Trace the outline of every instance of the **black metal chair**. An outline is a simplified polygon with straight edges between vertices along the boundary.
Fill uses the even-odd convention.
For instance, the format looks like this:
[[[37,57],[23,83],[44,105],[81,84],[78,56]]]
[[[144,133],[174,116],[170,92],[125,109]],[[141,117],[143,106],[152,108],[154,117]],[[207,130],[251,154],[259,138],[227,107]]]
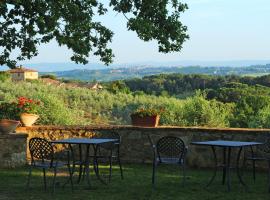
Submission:
[[[92,155],[90,155],[94,160],[94,169],[96,173],[99,173],[99,161],[102,160],[108,160],[109,162],[109,182],[111,181],[112,171],[112,167],[113,161],[116,161],[119,166],[121,177],[122,180],[124,178],[123,173],[122,166],[120,158],[120,149],[121,139],[120,135],[116,132],[115,131],[111,131],[109,132],[95,132],[93,137],[91,138],[113,139],[116,139],[117,141],[113,143],[103,144],[98,146],[97,153],[97,155],[96,156]]]
[[[270,136],[267,136],[263,135],[258,137],[257,136],[256,142],[260,142],[264,144],[262,145],[258,145],[255,150],[252,146],[249,150],[245,150],[244,161],[244,166],[246,166],[246,162],[249,161],[253,162],[252,163],[252,167],[253,175],[254,182],[256,179],[256,162],[259,161],[270,161]]]
[[[73,184],[71,176],[71,171],[69,163],[70,159],[69,156],[69,152],[67,152],[68,154],[68,162],[66,163],[57,161],[55,152],[54,150],[55,146],[53,146],[50,142],[45,139],[35,137],[37,138],[31,138],[29,141],[29,149],[31,157],[31,161],[29,167],[29,172],[27,184],[27,188],[29,188],[31,176],[32,174],[32,168],[38,168],[43,170],[44,189],[47,190],[46,171],[48,169],[53,169],[54,173],[53,182],[52,187],[54,193],[55,190],[55,182],[58,168],[65,166],[68,166],[72,190],[73,190]]]
[[[268,164],[268,170],[269,176],[268,174],[269,184],[269,193],[270,191],[270,135],[261,135],[256,138],[256,142],[260,142],[264,144],[262,145],[258,145],[254,150],[251,146],[248,152],[248,150],[245,150],[245,152],[243,166],[246,167],[247,161],[251,161],[252,165],[252,170],[254,183],[256,179],[256,162],[261,161],[267,162]]]
[[[178,165],[182,167],[183,179],[183,185],[185,184],[186,174],[185,175],[186,167],[186,158],[187,148],[184,143],[183,140],[177,137],[171,136],[167,136],[163,137],[158,140],[156,145],[154,144],[149,135],[149,139],[152,145],[154,157],[153,155],[153,167],[152,180],[152,184],[155,185],[156,169],[159,164],[174,164]]]

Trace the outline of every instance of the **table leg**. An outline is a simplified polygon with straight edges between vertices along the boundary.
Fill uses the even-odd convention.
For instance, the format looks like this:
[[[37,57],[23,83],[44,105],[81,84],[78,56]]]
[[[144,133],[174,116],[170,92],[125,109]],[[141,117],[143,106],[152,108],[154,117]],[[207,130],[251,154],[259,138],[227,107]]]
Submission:
[[[94,165],[97,164],[98,164],[97,157],[97,152],[99,148],[98,149],[98,145],[93,145],[94,153]],[[100,176],[98,166],[94,166],[94,168],[97,167],[95,171],[96,176],[100,182],[101,182],[106,185],[108,184],[103,180],[102,179]]]
[[[229,147],[228,150],[228,154],[226,168],[226,172],[227,178],[226,176],[227,180],[227,190],[230,191],[231,191],[231,187],[230,172],[230,168],[231,154],[231,147]]]
[[[98,173],[99,175],[99,167],[98,166],[99,164],[98,163],[97,154],[98,150],[100,155],[100,149],[97,145],[96,148],[94,144],[93,146],[94,154],[93,161],[93,165],[96,176],[97,176]]]
[[[82,158],[82,148],[80,143],[79,145],[79,174],[78,181],[76,182],[80,183],[81,178],[82,174],[82,167],[83,163]]]
[[[86,173],[87,182],[90,187],[90,159],[89,161],[90,157],[89,159],[89,153],[90,145],[87,145],[86,155],[85,162],[85,166],[84,166]]]
[[[243,148],[241,146],[238,152],[237,159],[236,169],[238,170],[236,170],[238,178],[241,184],[246,188],[247,188],[247,186],[244,182],[242,178],[242,175],[241,174],[239,165],[241,153]]]
[[[225,184],[226,176],[226,167],[227,157],[226,159],[227,155],[226,157],[227,153],[227,148],[225,147],[223,147],[223,161],[222,170],[223,168],[222,182],[223,186]]]
[[[74,158],[74,154],[73,149],[71,144],[68,145],[71,153],[72,164],[72,168],[71,170],[70,161],[70,155],[68,152],[68,164],[67,164],[69,172],[69,179],[63,184],[63,188],[67,183],[71,182],[72,192],[73,190],[73,176],[75,169],[75,165],[74,161],[75,162]]]
[[[216,176],[218,166],[216,153],[215,148],[216,147],[212,146],[211,147],[213,153],[215,165],[214,173],[212,177],[206,186],[207,187],[213,182]]]

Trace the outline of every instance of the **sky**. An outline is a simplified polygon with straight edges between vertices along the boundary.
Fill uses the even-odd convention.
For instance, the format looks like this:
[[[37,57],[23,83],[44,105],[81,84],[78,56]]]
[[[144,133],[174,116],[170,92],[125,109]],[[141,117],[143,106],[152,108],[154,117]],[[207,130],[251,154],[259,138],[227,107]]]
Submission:
[[[249,60],[270,60],[270,0],[185,0],[184,2],[188,4],[189,8],[186,12],[181,15],[181,20],[188,28],[188,32],[190,39],[184,43],[183,48],[181,52],[164,54],[158,52],[158,47],[155,41],[145,42],[138,39],[135,33],[126,29],[126,20],[121,14],[117,14],[111,11],[105,16],[100,19],[103,23],[114,32],[114,36],[113,41],[110,45],[115,55],[114,63],[164,62],[191,61],[208,61],[226,61]],[[55,41],[39,47],[39,55],[29,61],[25,61],[22,63],[63,62],[70,62],[69,58],[72,54],[66,47],[59,47]],[[95,63],[100,60],[96,57],[90,56],[89,63]]]

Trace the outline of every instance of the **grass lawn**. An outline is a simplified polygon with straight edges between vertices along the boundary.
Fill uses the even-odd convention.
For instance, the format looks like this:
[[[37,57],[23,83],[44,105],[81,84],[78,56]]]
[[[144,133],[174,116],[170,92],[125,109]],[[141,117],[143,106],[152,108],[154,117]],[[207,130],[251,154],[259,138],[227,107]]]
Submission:
[[[110,184],[104,185],[97,180],[93,174],[91,175],[92,189],[86,188],[86,183],[75,184],[74,192],[71,191],[70,185],[66,185],[64,188],[60,186],[66,179],[66,175],[64,171],[59,173],[57,181],[61,182],[53,195],[50,187],[47,192],[44,192],[42,174],[40,170],[34,170],[30,189],[26,190],[25,184],[27,179],[27,168],[7,169],[0,169],[0,200],[33,199],[33,200],[46,199],[57,199],[61,200],[76,199],[99,199],[122,200],[133,199],[137,200],[144,199],[159,199],[204,200],[209,200],[213,199],[218,200],[233,200],[237,199],[254,200],[265,200],[270,199],[270,193],[267,192],[268,187],[267,182],[267,173],[258,173],[256,184],[252,180],[250,172],[245,173],[244,179],[249,186],[249,192],[245,191],[243,187],[238,182],[236,178],[236,174],[232,172],[232,190],[229,194],[226,190],[226,187],[221,184],[221,172],[218,173],[216,179],[212,185],[206,189],[204,187],[212,174],[210,170],[187,170],[187,181],[185,187],[182,187],[181,177],[178,169],[174,166],[159,166],[157,176],[157,184],[154,190],[151,185],[151,177],[152,169],[151,165],[142,164],[140,165],[131,164],[129,165],[124,165],[124,180],[121,180],[119,170],[114,168],[112,180]],[[52,173],[49,173],[48,186],[52,180]],[[107,170],[105,165],[103,171]]]

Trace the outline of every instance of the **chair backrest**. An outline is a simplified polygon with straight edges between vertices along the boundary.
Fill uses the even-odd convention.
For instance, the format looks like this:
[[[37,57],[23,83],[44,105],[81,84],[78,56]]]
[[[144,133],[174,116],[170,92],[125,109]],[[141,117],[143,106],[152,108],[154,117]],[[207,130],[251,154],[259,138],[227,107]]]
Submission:
[[[114,131],[104,132],[95,131],[94,134],[95,135],[91,138],[95,138],[110,139],[118,139],[120,142],[121,138],[120,135],[118,135],[120,134]]]
[[[97,131],[93,134],[95,135],[91,138],[95,138],[110,139],[117,139],[117,142],[113,143],[104,144],[100,145],[101,147],[106,149],[110,149],[114,148],[115,144],[120,145],[121,141],[121,136],[116,131],[102,132]]]
[[[183,157],[185,152],[185,145],[182,139],[172,136],[166,136],[161,138],[160,138],[157,143],[156,147],[159,160],[162,162],[162,158],[177,159],[179,159],[180,162]]]
[[[270,158],[270,135],[260,135],[262,136],[258,136],[256,139],[257,142],[262,142],[263,144],[264,145],[259,145],[257,146],[257,150],[259,154],[263,154],[263,156],[267,156],[265,157]]]
[[[29,149],[32,161],[33,162],[36,160],[40,160],[43,162],[46,160],[53,161],[54,152],[52,144],[48,141],[46,139],[40,138],[34,137],[36,138],[31,138],[29,141]]]

